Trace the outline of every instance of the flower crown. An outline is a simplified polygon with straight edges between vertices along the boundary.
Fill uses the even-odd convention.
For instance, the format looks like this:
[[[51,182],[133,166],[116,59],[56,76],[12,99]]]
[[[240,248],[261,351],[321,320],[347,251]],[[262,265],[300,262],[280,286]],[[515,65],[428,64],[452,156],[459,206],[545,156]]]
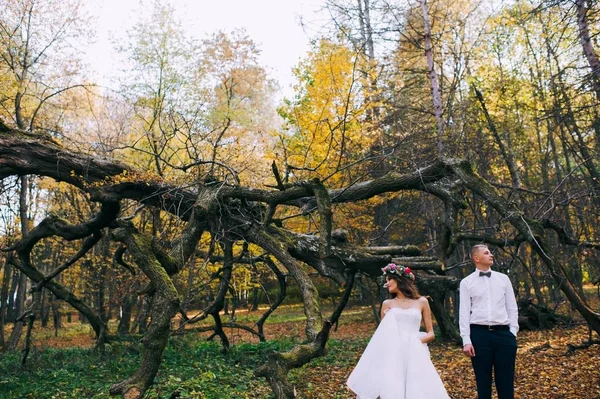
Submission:
[[[395,274],[400,277],[404,276],[414,281],[415,280],[415,276],[411,269],[407,267],[401,265],[397,265],[394,263],[390,263],[381,269],[384,275],[388,274]]]

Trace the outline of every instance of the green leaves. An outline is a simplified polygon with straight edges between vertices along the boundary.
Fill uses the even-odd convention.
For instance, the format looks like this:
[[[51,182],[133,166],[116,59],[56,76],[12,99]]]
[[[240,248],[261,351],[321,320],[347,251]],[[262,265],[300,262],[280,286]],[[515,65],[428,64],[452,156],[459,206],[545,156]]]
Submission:
[[[203,337],[192,335],[184,338],[173,340],[166,351],[164,360],[154,386],[148,393],[147,398],[154,399],[169,397],[175,391],[179,392],[179,398],[209,399],[250,398],[264,398],[269,396],[270,390],[266,382],[253,376],[254,369],[266,359],[268,352],[286,345],[281,343],[253,344],[242,344],[234,347],[229,354],[222,354],[220,344],[205,342]],[[133,373],[138,366],[138,356],[125,345],[114,343],[110,354],[88,349],[48,349],[34,353],[26,370],[18,369],[20,358],[19,352],[6,353],[0,360],[0,389],[3,399],[20,399],[24,398],[53,399],[109,398],[108,389],[110,384]]]

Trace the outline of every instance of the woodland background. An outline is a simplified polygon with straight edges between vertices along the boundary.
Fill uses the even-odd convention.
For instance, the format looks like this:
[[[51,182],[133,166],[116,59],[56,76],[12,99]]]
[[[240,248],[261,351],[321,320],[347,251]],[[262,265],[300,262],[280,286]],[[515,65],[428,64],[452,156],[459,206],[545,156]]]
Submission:
[[[600,398],[600,375],[590,366],[598,362],[599,310],[600,115],[599,4],[593,1],[389,0],[327,1],[318,36],[296,69],[294,97],[275,103],[277,84],[257,61],[260,49],[244,31],[216,32],[200,41],[185,36],[168,1],[147,3],[153,13],[130,30],[127,40],[114,44],[128,64],[114,91],[89,80],[79,49],[94,38],[78,0],[0,0],[0,245],[3,249],[0,267],[0,390],[14,397],[181,397],[348,397],[342,385],[378,321],[377,310],[384,293],[377,279],[380,268],[393,259],[416,269],[421,291],[431,297],[440,341],[431,346],[432,357],[454,398],[473,398],[474,384],[453,379],[471,372],[456,343],[456,283],[472,270],[467,256],[471,244],[485,242],[495,250],[496,269],[510,276],[521,308],[520,397]]]

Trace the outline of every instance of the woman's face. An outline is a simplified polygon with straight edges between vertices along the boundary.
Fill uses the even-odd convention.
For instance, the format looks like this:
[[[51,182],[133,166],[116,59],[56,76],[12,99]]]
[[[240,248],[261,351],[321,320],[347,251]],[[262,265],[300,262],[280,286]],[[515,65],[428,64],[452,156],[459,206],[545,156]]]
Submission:
[[[397,281],[393,278],[388,277],[390,276],[386,276],[386,282],[384,285],[388,290],[389,293],[394,293],[398,292],[398,288]]]

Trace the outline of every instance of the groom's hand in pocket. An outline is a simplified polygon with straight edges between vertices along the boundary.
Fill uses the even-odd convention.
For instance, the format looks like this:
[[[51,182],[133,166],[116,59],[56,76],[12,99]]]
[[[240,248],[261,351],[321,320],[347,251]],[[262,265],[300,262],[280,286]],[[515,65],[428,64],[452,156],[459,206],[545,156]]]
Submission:
[[[472,344],[465,344],[463,348],[463,352],[466,356],[470,357],[474,357],[475,355],[475,350]]]

